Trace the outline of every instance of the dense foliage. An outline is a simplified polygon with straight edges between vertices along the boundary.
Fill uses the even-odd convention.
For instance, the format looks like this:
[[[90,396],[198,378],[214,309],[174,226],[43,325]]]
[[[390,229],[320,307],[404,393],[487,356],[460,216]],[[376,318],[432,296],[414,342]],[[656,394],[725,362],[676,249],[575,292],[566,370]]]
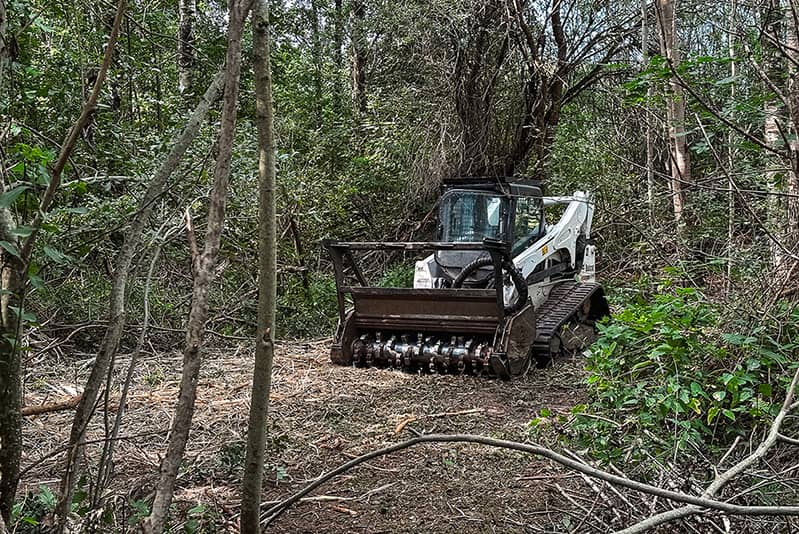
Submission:
[[[540,2],[277,0],[271,1],[278,174],[278,338],[328,337],[337,325],[335,287],[322,239],[404,240],[431,237],[437,192],[443,179],[463,174],[514,174],[542,178],[547,192],[559,195],[586,188],[597,196],[594,238],[600,251],[600,276],[614,289],[613,318],[600,326],[600,339],[587,356],[587,401],[568,414],[543,413],[534,421],[586,446],[601,461],[658,459],[694,448],[720,454],[737,438],[763,429],[781,404],[799,346],[795,250],[799,240],[797,106],[796,32],[783,2],[680,4],[681,61],[675,61],[659,40],[654,3],[641,17],[640,2],[564,2],[563,17]],[[131,2],[100,100],[73,153],[29,264],[24,304],[11,309],[26,325],[23,352],[28,355],[55,339],[73,355],[94,354],[103,336],[116,258],[147,183],[225,58],[226,2],[199,0],[192,42],[196,55],[188,91],[178,91],[177,1]],[[17,242],[30,234],[59,149],[94,81],[114,15],[107,4],[86,1],[0,0],[8,14],[0,57],[0,205],[17,223],[0,244],[4,258],[20,257]],[[150,291],[151,341],[163,351],[181,344],[192,287],[191,254],[185,239],[186,218],[203,222],[212,176],[219,108],[216,104],[153,212],[130,282],[122,351],[132,351],[142,323],[146,272],[156,249],[160,255]],[[207,329],[217,343],[249,339],[255,330],[257,222],[256,130],[250,40],[248,36],[228,213]],[[413,281],[409,254],[365,257],[367,275],[383,286],[408,286]],[[672,205],[677,192],[671,167],[676,136],[686,141],[692,164],[682,184],[686,211],[679,217]],[[21,523],[53,507],[52,495],[45,490],[15,510]],[[676,84],[685,91],[684,134],[669,134]],[[648,42],[640,42],[641,25],[650,27]]]
[[[725,303],[729,309],[712,302],[696,288],[660,286],[660,292],[647,296],[629,290],[618,292],[616,299],[622,306],[613,318],[600,327],[601,336],[587,356],[589,404],[575,407],[572,430],[585,437],[595,452],[607,459],[661,457],[695,449],[720,451],[737,437],[746,437],[752,428],[767,425],[782,403],[789,379],[798,365],[792,357],[799,346],[799,334],[794,327],[799,309],[777,309],[770,320],[750,316],[740,303]],[[646,449],[640,448],[641,436],[658,436]],[[613,419],[594,418],[598,415]]]

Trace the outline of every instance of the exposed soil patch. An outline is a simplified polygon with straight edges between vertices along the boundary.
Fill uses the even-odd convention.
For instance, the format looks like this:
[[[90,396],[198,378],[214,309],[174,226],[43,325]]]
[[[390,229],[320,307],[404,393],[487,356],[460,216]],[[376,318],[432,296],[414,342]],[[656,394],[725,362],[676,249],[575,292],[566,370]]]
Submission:
[[[279,345],[275,361],[264,501],[280,501],[328,470],[356,456],[411,437],[410,429],[425,433],[470,433],[521,441],[529,438],[528,423],[543,408],[564,413],[583,400],[580,362],[567,361],[507,383],[483,377],[405,374],[394,371],[337,367],[327,361],[326,342]],[[515,532],[571,530],[583,520],[585,531],[598,527],[567,499],[567,495],[597,496],[579,477],[545,461],[518,453],[473,445],[436,444],[420,446],[372,461],[323,486],[309,499],[295,505],[269,527],[274,532]],[[194,427],[178,484],[176,517],[193,518],[204,531],[236,530],[239,486],[249,403],[252,357],[249,348],[233,347],[208,353],[201,378]],[[129,503],[147,498],[155,480],[177,392],[181,355],[176,353],[147,357],[139,364],[116,454],[116,474],[112,488],[115,513],[113,529],[123,530],[135,512]],[[72,411],[26,418],[23,493],[36,492],[41,484],[54,484],[59,474],[61,455],[49,456],[66,442]],[[88,361],[67,366],[50,361],[34,366],[48,372],[27,377],[27,404],[37,404],[76,391],[88,371]],[[103,438],[103,416],[96,417],[88,435],[90,440]],[[91,445],[86,456],[92,471],[99,453],[99,445]],[[113,413],[116,409],[115,392],[109,403]],[[204,505],[187,516],[185,512],[199,504]],[[120,376],[127,362],[119,361]]]

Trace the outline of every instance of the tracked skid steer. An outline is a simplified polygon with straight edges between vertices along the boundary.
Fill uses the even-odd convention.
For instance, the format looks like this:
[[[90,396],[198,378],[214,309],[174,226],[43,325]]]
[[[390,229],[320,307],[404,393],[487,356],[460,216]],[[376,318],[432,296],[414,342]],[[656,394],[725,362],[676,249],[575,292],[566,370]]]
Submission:
[[[579,352],[596,339],[596,322],[610,313],[603,289],[595,280],[595,247],[589,243],[594,204],[591,194],[576,191],[571,197],[543,197],[540,186],[529,180],[467,178],[445,184],[440,201],[437,240],[430,242],[355,242],[325,241],[335,268],[339,324],[331,351],[331,359],[336,364],[448,373],[488,373],[505,379],[525,373],[533,364],[543,368],[558,355]],[[385,288],[369,286],[355,260],[357,252],[370,251],[405,251],[430,254],[416,262],[413,288]],[[545,207],[563,205],[563,214],[557,223],[549,225],[545,219]]]

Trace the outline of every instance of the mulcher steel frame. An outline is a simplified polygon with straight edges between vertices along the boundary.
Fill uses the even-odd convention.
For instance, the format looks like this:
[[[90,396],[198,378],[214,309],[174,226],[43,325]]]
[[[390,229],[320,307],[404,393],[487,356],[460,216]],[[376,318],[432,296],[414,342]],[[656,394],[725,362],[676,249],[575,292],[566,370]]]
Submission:
[[[509,378],[511,371],[507,351],[517,351],[524,345],[530,346],[535,336],[534,313],[530,304],[515,312],[505,307],[503,264],[510,262],[510,245],[502,240],[485,239],[481,242],[345,242],[328,240],[323,243],[330,253],[334,267],[339,319],[338,332],[330,354],[335,363],[394,366],[409,370],[427,367],[433,371],[489,370],[503,378]],[[444,289],[380,288],[369,286],[351,252],[372,250],[393,251],[468,251],[489,253],[493,269],[494,287],[489,289]],[[417,335],[419,342],[414,354],[397,354],[395,359],[382,355],[385,343],[380,340],[380,332],[401,334],[405,337]],[[366,357],[358,358],[358,344],[363,331],[377,332],[377,340],[364,349]],[[434,343],[424,340],[430,334],[448,334],[457,333],[449,344],[437,341],[437,350],[433,350]],[[456,341],[472,334],[487,337],[484,343]],[[359,285],[346,285],[346,263]],[[352,298],[353,310],[347,310],[347,294]],[[479,353],[474,353],[474,347],[480,347]]]

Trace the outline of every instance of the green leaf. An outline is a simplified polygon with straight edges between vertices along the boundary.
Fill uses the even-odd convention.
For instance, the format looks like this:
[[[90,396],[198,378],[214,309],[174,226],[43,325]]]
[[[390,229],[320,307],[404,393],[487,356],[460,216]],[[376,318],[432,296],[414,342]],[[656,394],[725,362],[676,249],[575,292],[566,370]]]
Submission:
[[[37,275],[29,275],[29,281],[34,288],[38,289],[42,289],[44,286],[44,282],[42,278]]]
[[[735,413],[728,409],[722,409],[722,414],[730,420],[735,422],[736,418]]]
[[[84,182],[80,181],[82,182],[73,182],[69,185],[75,193],[79,194],[85,194],[88,190],[88,185]]]
[[[730,76],[725,78],[714,81],[714,85],[719,86],[721,86],[730,85],[734,83],[738,80],[738,76]]]
[[[59,264],[67,263],[70,259],[68,256],[53,248],[46,246],[42,248],[44,252],[50,259]]]
[[[773,392],[771,384],[765,383],[758,385],[758,390],[761,395],[767,397],[768,397],[772,396],[772,392]]]
[[[725,399],[726,395],[726,391],[717,391],[712,394],[712,396],[716,401],[721,402]]]
[[[726,333],[722,335],[722,339],[726,342],[733,345],[739,346],[743,346],[750,345],[756,342],[757,340],[756,338],[749,336],[745,336],[738,334],[734,334]]]
[[[21,225],[16,227],[11,231],[12,235],[20,237],[28,237],[33,231],[32,227],[24,225]]]
[[[202,504],[200,504],[188,510],[187,514],[190,515],[202,514],[206,512],[207,510],[206,506]]]
[[[770,350],[763,347],[755,347],[758,354],[772,361],[772,362],[781,363],[785,362],[785,357],[782,355]]]
[[[23,309],[22,314],[22,320],[27,324],[35,326],[38,325],[37,317],[34,313],[28,312]],[[13,306],[9,306],[9,309],[19,318],[19,307]]]
[[[65,212],[69,213],[82,215],[88,213],[88,210],[89,211],[87,207],[73,207],[71,208],[67,208],[66,207]]]
[[[747,370],[756,370],[760,368],[762,363],[758,360],[754,358],[749,358],[751,359],[748,359],[746,364],[747,368]]]
[[[6,241],[0,241],[0,248],[1,248],[16,258],[21,259],[19,250],[16,244]]]
[[[18,185],[18,186],[10,190],[0,194],[0,207],[7,208],[11,206],[14,202],[25,190],[30,189],[30,185]]]
[[[690,390],[692,395],[695,396],[700,396],[698,395],[706,396],[706,395],[702,386],[696,382],[691,382],[690,385]]]
[[[707,419],[707,424],[710,425],[715,418],[716,418],[720,411],[719,407],[713,406],[708,410]]]
[[[584,404],[578,404],[573,407],[572,406],[571,413],[573,414],[577,414],[584,413],[588,407]]]
[[[25,163],[20,161],[12,166],[13,167],[10,167],[9,171],[18,177],[22,177],[24,176],[25,168]]]
[[[735,376],[730,373],[723,373],[721,377],[721,381],[724,385],[728,385],[729,384],[735,380]]]
[[[655,362],[651,360],[646,360],[639,362],[632,366],[631,371],[636,371],[652,366],[656,365],[656,362]]]
[[[39,489],[39,493],[37,499],[39,502],[46,510],[51,511],[55,508],[56,500],[55,495],[49,487],[41,485]]]

